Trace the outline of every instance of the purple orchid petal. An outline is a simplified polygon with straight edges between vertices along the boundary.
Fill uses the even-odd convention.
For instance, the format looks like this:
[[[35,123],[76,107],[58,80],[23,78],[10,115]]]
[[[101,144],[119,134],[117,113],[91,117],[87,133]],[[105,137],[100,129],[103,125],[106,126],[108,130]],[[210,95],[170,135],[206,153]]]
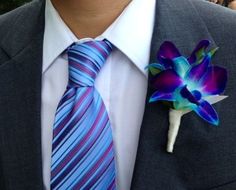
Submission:
[[[175,99],[173,95],[173,93],[169,93],[165,94],[158,91],[154,92],[156,93],[153,93],[149,100],[149,102],[162,101],[175,101]]]
[[[170,59],[168,59],[164,57],[159,56],[158,58],[157,58],[160,64],[166,69],[171,69],[173,66],[173,61]]]
[[[181,55],[176,47],[173,43],[169,41],[165,41],[161,46],[158,52],[157,57],[159,61],[159,58],[163,58],[172,60],[173,59],[178,57],[181,56]]]
[[[197,90],[198,90],[204,95],[202,96],[210,95],[214,95],[221,94],[224,90],[226,86],[227,80],[227,73],[226,69],[216,66],[212,66],[214,67],[208,67],[208,69],[206,73],[202,78],[199,83],[199,86]]]
[[[151,81],[152,86],[156,88],[155,89],[161,93],[171,93],[175,91],[175,89],[183,85],[183,81],[181,77],[179,77],[177,73],[174,71],[170,69],[168,70],[163,71],[155,76]]]
[[[216,127],[219,123],[219,119],[217,114],[215,110],[207,101],[203,100],[201,100],[201,102],[199,106],[194,106],[193,109],[197,114],[198,115],[203,119],[211,124],[216,125]]]
[[[192,67],[186,75],[185,80],[194,82],[198,83],[198,82],[206,72],[207,72],[210,61],[210,57],[208,56],[206,56],[202,61],[202,62]]]
[[[199,105],[198,99],[193,95],[195,94],[193,94],[188,90],[187,86],[184,86],[181,90],[180,92],[181,96],[189,101],[189,102]]]
[[[188,62],[191,64],[195,63],[199,58],[200,60],[202,56],[204,56],[205,51],[208,46],[209,46],[210,42],[207,40],[203,40],[199,42],[199,43],[194,50],[191,55],[188,59]]]

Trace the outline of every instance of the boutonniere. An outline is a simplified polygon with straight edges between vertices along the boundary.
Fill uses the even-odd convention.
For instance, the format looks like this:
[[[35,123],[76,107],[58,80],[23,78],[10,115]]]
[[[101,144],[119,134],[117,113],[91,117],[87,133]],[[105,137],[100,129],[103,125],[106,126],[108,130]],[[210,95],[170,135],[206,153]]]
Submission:
[[[227,73],[226,69],[211,64],[211,60],[218,48],[207,50],[210,43],[208,40],[201,40],[189,57],[183,57],[173,43],[169,41],[165,41],[161,46],[157,54],[157,63],[152,63],[147,67],[151,73],[151,86],[156,90],[151,96],[149,100],[150,103],[158,101],[164,101],[170,107],[169,116],[169,126],[167,150],[169,152],[173,152],[174,145],[178,132],[182,116],[188,112],[193,111],[201,118],[212,125],[215,126],[219,125],[219,118],[215,110],[211,105],[227,97],[221,95],[225,89],[227,81]]]

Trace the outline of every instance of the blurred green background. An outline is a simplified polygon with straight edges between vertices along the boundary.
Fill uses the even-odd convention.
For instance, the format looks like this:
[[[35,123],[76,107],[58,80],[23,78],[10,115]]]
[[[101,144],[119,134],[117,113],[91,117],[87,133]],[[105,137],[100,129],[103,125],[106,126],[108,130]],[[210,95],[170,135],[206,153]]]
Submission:
[[[32,1],[30,0],[0,0],[0,14],[3,14],[20,6],[27,2]]]

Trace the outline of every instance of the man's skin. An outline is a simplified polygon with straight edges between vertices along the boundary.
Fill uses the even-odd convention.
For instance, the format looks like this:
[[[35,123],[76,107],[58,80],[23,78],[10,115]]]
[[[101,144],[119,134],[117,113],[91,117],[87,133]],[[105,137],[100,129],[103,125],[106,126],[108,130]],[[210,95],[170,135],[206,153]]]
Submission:
[[[229,3],[228,7],[234,10],[236,10],[236,1],[235,0],[233,1],[230,3]]]
[[[224,0],[208,0],[211,2],[218,4],[222,4]]]
[[[64,21],[69,27],[76,36],[81,39],[82,38],[89,37],[93,38],[103,33],[106,29],[121,13],[131,0],[65,0],[67,1],[59,0],[52,0],[53,5],[57,10]]]
[[[236,10],[236,0],[233,0],[235,1],[231,1],[228,5],[228,9],[229,8]],[[224,1],[225,0],[208,0],[211,2],[222,5]]]

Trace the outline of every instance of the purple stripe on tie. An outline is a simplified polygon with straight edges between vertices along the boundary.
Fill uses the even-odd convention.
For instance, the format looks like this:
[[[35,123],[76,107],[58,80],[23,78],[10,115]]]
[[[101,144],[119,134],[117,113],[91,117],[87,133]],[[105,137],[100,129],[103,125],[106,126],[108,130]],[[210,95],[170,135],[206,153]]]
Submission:
[[[67,167],[71,167],[68,169],[68,168],[59,176],[58,177],[53,183],[52,185],[57,186],[64,177],[65,182],[71,175],[73,175],[76,170],[76,169],[71,173],[70,173],[72,169],[76,167],[78,168],[83,162],[80,161],[82,160],[80,159],[84,158],[88,151],[93,147],[96,142],[97,138],[92,142],[92,144],[88,145],[90,146],[86,148],[89,150],[84,150],[77,158],[76,156],[76,160],[75,160]],[[65,183],[61,183],[63,184],[60,184],[58,188],[59,188]],[[68,164],[70,160],[69,159],[65,161],[67,161]],[[101,135],[102,131],[101,132],[98,136]],[[105,123],[104,127],[104,129],[106,125]],[[108,121],[107,119],[106,124]],[[80,164],[79,162],[80,162],[81,162]],[[78,166],[78,162],[79,164]],[[53,177],[55,177],[54,175]],[[67,170],[69,171],[66,171]],[[65,173],[66,172],[68,173]]]
[[[83,86],[82,85],[75,82],[70,78],[69,79],[68,86],[70,86],[70,88],[76,88],[85,87]]]
[[[94,185],[105,173],[109,168],[113,162],[114,161],[114,157],[113,157],[109,160],[111,161],[106,161],[108,162],[106,166],[101,169],[94,177],[93,175],[93,180],[92,180],[86,185],[87,186],[83,188],[86,189],[91,189]],[[108,185],[110,186],[113,184]],[[92,176],[92,173],[91,174]]]
[[[56,145],[55,143],[55,149],[52,150],[55,150],[57,148],[58,150],[63,146],[73,133],[68,136],[67,135],[79,121],[85,114],[90,106],[93,102],[93,100],[85,107],[84,108],[81,113],[80,117],[75,118],[75,120],[73,120],[68,126],[66,130],[65,128],[65,133],[63,134],[62,132],[62,135],[56,140],[58,141],[57,144],[55,140]],[[53,157],[57,152],[57,151],[53,151],[53,155],[52,153]]]
[[[113,48],[113,46],[109,41],[105,40],[103,41],[107,44],[107,48],[111,51],[108,52],[111,52]]]
[[[93,166],[82,179],[82,181],[78,182],[76,186],[72,189],[76,190],[81,189],[81,188],[86,182],[89,178],[98,168],[101,164],[112,149],[113,148],[113,144],[111,143],[105,152],[100,158],[94,166],[93,164]],[[109,165],[105,168],[104,167],[105,171],[107,167],[108,168]],[[112,161],[114,158],[111,160]]]
[[[104,50],[107,55],[108,56],[109,56],[112,50],[112,47],[109,45],[110,44],[104,41],[101,43],[96,42],[98,43],[94,43],[101,48],[103,49],[103,52]]]
[[[85,43],[81,46],[84,48],[89,51],[90,51],[91,56],[96,56],[96,58],[94,60],[96,61],[98,59],[102,60],[103,64],[105,61],[105,59],[103,59],[108,57],[105,53],[105,58],[103,55],[97,48],[96,50],[95,43],[88,44]],[[81,48],[81,52],[84,52],[83,48],[82,50]],[[85,51],[87,55],[88,53],[89,55],[89,53]]]
[[[55,181],[51,184],[53,186],[51,187],[56,187],[62,180],[64,177],[65,180],[65,181],[68,179],[65,179],[66,178],[69,178],[75,171],[71,173],[70,173],[72,169],[76,167],[77,165],[86,154],[85,150],[80,156],[76,157],[76,159],[62,172],[60,176],[57,177]],[[94,140],[93,144],[89,145],[91,146],[87,148],[89,149],[94,145],[95,141]],[[59,189],[63,184],[63,183],[58,187]],[[55,176],[55,173],[53,177],[52,175],[52,180]],[[68,158],[67,162],[71,161]],[[81,162],[80,164],[82,164]]]
[[[95,73],[91,70],[90,70],[86,67],[81,64],[79,64],[75,62],[73,62],[71,61],[69,65],[74,68],[79,70],[80,71],[84,72],[86,74],[90,77],[92,77],[92,79],[95,79],[97,73]],[[78,78],[80,77],[75,77]]]
[[[96,43],[94,43],[90,45],[93,46],[95,50],[99,51],[99,54],[100,52],[104,59],[106,59],[107,58],[109,54],[107,54],[107,52],[103,49]],[[108,45],[106,44],[104,43],[104,45]]]
[[[115,183],[116,185],[115,177],[108,188],[108,190],[113,190],[115,187]]]
[[[91,128],[88,132],[83,138],[68,154],[57,166],[52,172],[52,178],[54,178],[57,173],[73,158],[81,148],[87,141],[91,135],[98,123],[102,116],[105,109],[106,108],[102,107],[100,112]],[[87,149],[86,149],[82,152],[80,157],[83,157],[89,150],[94,144],[98,138],[101,134],[106,125],[107,121],[108,123],[108,118],[105,119],[107,120],[104,120],[103,126],[95,137],[93,141],[88,145]]]
[[[85,114],[92,103],[93,101],[93,99],[91,99],[91,100],[83,109],[79,114],[78,116],[73,119],[67,127],[53,143],[53,151],[58,148],[62,146],[65,142],[72,134],[70,134],[67,138],[67,136],[70,132],[72,130]],[[52,154],[54,155],[57,151],[56,151]]]
[[[67,95],[63,95],[63,97],[59,103],[58,107],[57,108],[57,112],[55,113],[57,113],[64,108],[67,104],[66,104],[62,106],[63,102],[64,103],[71,98],[76,94],[76,89],[75,91],[72,87],[71,90]]]
[[[82,63],[85,62],[87,63],[87,65],[94,69],[96,72],[100,72],[99,71],[101,67],[98,63],[97,65],[97,61],[96,63],[95,60],[90,57],[90,59],[85,56],[89,56],[88,55],[82,52],[76,52],[81,54],[77,54],[74,52],[70,52],[74,54],[75,55],[70,57],[73,57],[75,59],[79,59]],[[74,60],[70,59],[69,58],[69,63]],[[77,63],[80,64],[81,64],[81,63]]]
[[[61,121],[61,123],[54,129],[53,134],[53,138],[57,138],[56,137],[60,132],[63,128],[68,122],[71,118],[73,115],[75,110],[76,111],[81,105],[81,104],[85,99],[90,92],[91,92],[92,88],[88,88],[85,93],[84,93],[76,104],[74,108],[71,111],[66,118],[63,119],[63,121]]]
[[[72,175],[73,175],[76,170],[74,170],[71,174],[72,169],[76,167],[78,168],[86,160],[82,161],[82,158],[84,158],[88,151],[93,147],[96,142],[96,141],[101,134],[103,132],[101,131],[93,141],[88,145],[87,146],[85,150],[79,155],[76,158],[68,167],[65,165],[68,164],[73,157],[74,156],[75,156],[80,149],[82,147],[78,147],[81,145],[76,146],[74,150],[69,153],[72,154],[67,156],[63,159],[63,163],[60,163],[60,166],[56,167],[52,172],[51,177],[53,180],[59,172],[65,167],[67,167],[60,175],[58,178],[66,178],[63,176],[67,176],[68,178]],[[56,179],[54,183],[57,183],[57,179]],[[64,184],[62,182],[62,184],[60,186]],[[106,124],[108,121],[107,119]],[[105,128],[104,126],[103,130]]]

